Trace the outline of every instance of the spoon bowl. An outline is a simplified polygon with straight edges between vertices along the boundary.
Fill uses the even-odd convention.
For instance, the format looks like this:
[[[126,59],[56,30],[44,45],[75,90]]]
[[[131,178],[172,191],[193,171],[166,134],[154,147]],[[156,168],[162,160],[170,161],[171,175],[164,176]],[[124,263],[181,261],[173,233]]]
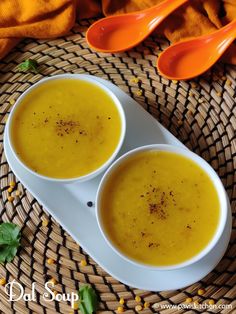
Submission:
[[[137,45],[147,37],[162,21],[166,17],[177,8],[189,0],[166,0],[160,4],[144,10],[133,13],[111,16],[100,20],[91,25],[86,34],[86,38],[89,46],[98,51],[114,53],[115,52],[121,52],[129,49]]]
[[[160,73],[163,76],[173,80],[187,80],[202,74],[208,70],[214,63],[216,63],[236,37],[236,21],[233,21],[221,29],[213,33],[193,39],[183,41],[167,48],[159,57],[157,62],[157,66]]]

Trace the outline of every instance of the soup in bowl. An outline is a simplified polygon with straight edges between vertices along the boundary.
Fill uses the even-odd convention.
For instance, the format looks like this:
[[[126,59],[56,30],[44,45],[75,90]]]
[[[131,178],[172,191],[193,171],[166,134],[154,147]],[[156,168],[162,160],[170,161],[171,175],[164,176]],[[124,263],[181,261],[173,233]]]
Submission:
[[[120,255],[127,260],[140,266],[158,269],[175,269],[189,265],[199,260],[212,249],[219,239],[225,227],[227,215],[227,199],[225,190],[218,176],[208,163],[198,156],[187,149],[175,146],[163,145],[149,145],[131,151],[119,158],[106,172],[101,182],[97,193],[96,208],[97,219],[101,232],[110,246]]]
[[[19,162],[30,171],[42,178],[60,182],[84,181],[92,178],[105,170],[114,159],[122,145],[124,139],[126,126],[123,108],[116,96],[106,87],[91,77],[73,74],[67,74],[51,77],[43,80],[29,88],[17,101],[10,115],[8,122],[9,141],[12,150]]]

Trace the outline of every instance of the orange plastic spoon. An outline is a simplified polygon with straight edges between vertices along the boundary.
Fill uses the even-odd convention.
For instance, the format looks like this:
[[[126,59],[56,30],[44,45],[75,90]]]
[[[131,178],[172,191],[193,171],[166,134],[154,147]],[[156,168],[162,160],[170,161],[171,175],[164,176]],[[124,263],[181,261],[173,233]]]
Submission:
[[[157,66],[160,73],[163,76],[173,80],[186,80],[197,76],[203,73],[209,69],[222,55],[234,40],[236,37],[236,19],[216,32],[193,39],[180,42],[167,48],[159,57],[157,62]]]
[[[100,20],[91,25],[87,32],[86,37],[89,46],[98,51],[114,53],[112,52],[119,52],[127,50],[135,46],[145,39],[162,21],[166,17],[177,8],[189,0],[166,0],[160,4],[150,8],[140,11],[134,13],[111,16]]]

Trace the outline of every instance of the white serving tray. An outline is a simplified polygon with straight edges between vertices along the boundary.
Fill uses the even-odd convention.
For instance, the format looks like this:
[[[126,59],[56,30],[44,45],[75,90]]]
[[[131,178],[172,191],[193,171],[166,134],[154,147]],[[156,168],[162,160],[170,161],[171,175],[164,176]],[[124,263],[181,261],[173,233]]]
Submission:
[[[128,262],[115,253],[107,244],[99,230],[96,220],[94,207],[89,208],[87,205],[88,200],[94,202],[97,189],[101,176],[88,182],[69,184],[52,183],[39,178],[30,173],[19,164],[13,155],[9,146],[7,137],[8,127],[6,126],[4,137],[4,149],[7,160],[12,170],[22,183],[30,192],[61,225],[102,268],[115,278],[124,283],[130,286],[145,290],[157,291],[178,289],[189,285],[200,280],[210,272],[218,263],[224,254],[228,245],[231,232],[231,227],[232,223],[230,205],[228,211],[228,219],[226,228],[220,240],[213,250],[201,260],[193,265],[178,270],[164,271],[146,270]],[[111,83],[100,78],[94,77],[94,79],[100,82],[109,88],[119,99],[123,106],[126,115],[127,125],[127,131],[125,141],[121,151],[119,155],[136,147],[143,145],[158,143],[185,146],[171,134],[137,103],[120,89]]]

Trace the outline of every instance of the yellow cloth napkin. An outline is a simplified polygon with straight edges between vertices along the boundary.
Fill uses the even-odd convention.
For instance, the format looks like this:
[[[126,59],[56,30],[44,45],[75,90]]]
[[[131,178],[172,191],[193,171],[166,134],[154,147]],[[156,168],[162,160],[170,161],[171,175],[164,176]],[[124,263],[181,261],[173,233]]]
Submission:
[[[135,11],[147,8],[162,2],[164,0],[39,0],[35,1],[23,0],[5,0],[0,2],[0,58],[6,55],[13,46],[19,42],[20,38],[28,37],[39,38],[47,38],[58,37],[66,34],[75,23],[76,14],[78,18],[85,18],[97,16],[102,14],[107,15],[123,13]],[[195,37],[212,32],[236,18],[236,0],[191,0],[169,16],[157,29],[158,33],[162,33],[172,42],[176,42],[189,37]],[[224,61],[230,63],[236,64],[236,45],[232,45],[224,56]]]

